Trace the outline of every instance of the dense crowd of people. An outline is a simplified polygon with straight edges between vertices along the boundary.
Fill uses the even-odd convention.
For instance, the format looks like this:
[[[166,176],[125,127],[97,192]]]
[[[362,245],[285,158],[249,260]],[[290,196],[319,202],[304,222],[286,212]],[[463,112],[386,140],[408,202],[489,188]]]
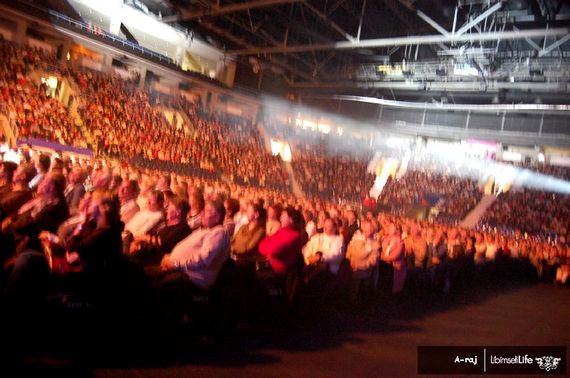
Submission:
[[[54,285],[60,290],[77,291],[80,281],[82,294],[99,301],[115,293],[149,288],[151,294],[146,299],[166,312],[160,316],[174,316],[173,321],[180,320],[186,298],[213,290],[230,261],[235,265],[245,303],[273,293],[278,286],[286,296],[299,290],[321,293],[334,292],[336,302],[355,303],[365,287],[398,294],[406,287],[417,292],[429,291],[447,293],[458,285],[471,282],[481,269],[506,261],[512,262],[515,267],[532,266],[543,280],[564,284],[568,281],[570,250],[564,240],[547,242],[518,233],[505,235],[495,230],[476,231],[426,220],[420,221],[402,216],[361,210],[336,203],[294,197],[274,190],[175,175],[147,169],[141,170],[112,161],[72,161],[68,158],[34,154],[33,158],[24,149],[20,164],[4,161],[0,166],[0,200],[3,303],[8,314],[30,311],[30,306],[43,304]],[[290,288],[291,276],[298,278],[297,290]],[[126,277],[130,287],[121,289]]]
[[[312,146],[304,150],[300,148],[296,150],[293,160],[293,166],[300,184],[307,195],[318,196],[322,198],[341,199],[353,202],[360,202],[373,183],[373,175],[367,172],[367,166],[369,159],[369,155],[357,156],[346,153],[340,154],[333,152],[327,152],[325,147]]]
[[[191,102],[182,97],[168,100],[162,95],[157,102],[157,96],[140,89],[134,81],[125,79],[120,76],[77,67],[71,64],[58,63],[54,56],[39,49],[25,48],[3,42],[5,61],[12,63],[4,65],[3,95],[8,101],[8,112],[15,121],[21,137],[31,136],[49,140],[60,141],[66,144],[84,147],[86,135],[82,135],[65,108],[55,99],[46,94],[45,88],[36,86],[25,76],[35,70],[47,70],[69,77],[77,84],[81,92],[77,99],[79,103],[79,112],[86,128],[95,141],[94,148],[98,154],[126,159],[141,159],[185,165],[207,172],[221,172],[234,182],[251,185],[286,187],[288,178],[281,166],[280,159],[267,152],[258,130],[245,119],[218,114],[212,115],[206,114],[201,108],[201,104]],[[157,103],[167,105],[186,113],[191,123],[180,127],[168,121]]]
[[[481,200],[481,190],[477,182],[472,180],[455,176],[450,176],[439,173],[428,172],[424,170],[408,170],[400,179],[389,179],[378,199],[378,205],[392,213],[404,214],[414,205],[423,204],[427,206],[433,206],[439,203],[440,213],[459,221]]]
[[[119,293],[146,292],[148,301],[180,321],[185,299],[213,291],[230,265],[235,270],[245,303],[280,292],[290,302],[299,290],[333,296],[346,303],[355,303],[366,286],[397,294],[408,288],[448,293],[457,284],[473,281],[477,271],[508,261],[519,267],[529,263],[543,280],[567,284],[570,254],[566,236],[570,220],[568,196],[534,191],[510,191],[500,196],[483,221],[491,226],[477,231],[464,229],[455,225],[481,199],[481,190],[476,182],[439,167],[431,169],[429,164],[411,162],[403,176],[388,181],[377,202],[367,197],[363,208],[338,201],[361,202],[374,177],[367,172],[368,151],[351,152],[330,147],[326,138],[309,147],[292,139],[295,150],[292,166],[306,196],[292,196],[280,158],[267,152],[261,133],[252,121],[223,114],[208,114],[199,102],[190,102],[182,97],[170,99],[139,89],[135,83],[109,74],[68,66],[60,70],[74,80],[82,91],[77,100],[84,125],[97,142],[98,160],[74,160],[66,156],[50,156],[21,148],[19,164],[2,159],[0,166],[0,229],[2,302],[8,314],[23,314],[45,302],[54,287],[64,291],[78,291],[97,302]],[[79,146],[86,142],[64,107],[27,79],[27,74],[54,60],[39,51],[2,43],[1,93],[7,101],[7,113],[14,119],[22,135],[61,141]],[[404,209],[433,200],[454,222],[406,218]],[[166,119],[159,106],[168,106],[187,115],[180,128]],[[557,235],[549,240],[543,237],[547,231]]]
[[[305,194],[339,201],[360,202],[372,185],[375,177],[366,170],[373,152],[366,142],[349,136],[344,136],[329,132],[325,134],[318,131],[297,127],[279,122],[274,115],[268,114],[263,118],[263,127],[266,133],[275,139],[287,141],[292,149],[292,167],[296,178]]]
[[[566,242],[570,225],[570,196],[556,193],[532,190],[524,188],[517,188],[500,195],[492,206],[483,216],[482,224],[503,229],[506,232],[513,232],[517,231],[531,235],[539,236],[545,239],[561,239]]]
[[[29,76],[33,72],[41,75],[58,63],[54,55],[32,47],[22,47],[8,42],[0,41],[0,91],[2,98],[2,111],[8,115],[17,128],[20,138],[36,137],[54,141],[64,144],[77,144],[84,148],[85,142],[81,131],[63,104],[48,94],[48,88],[46,84],[36,85]]]

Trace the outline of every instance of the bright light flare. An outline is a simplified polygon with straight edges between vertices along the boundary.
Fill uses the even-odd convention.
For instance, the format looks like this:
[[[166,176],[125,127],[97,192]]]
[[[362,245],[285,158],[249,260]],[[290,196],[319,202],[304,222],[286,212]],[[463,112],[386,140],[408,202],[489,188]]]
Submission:
[[[492,179],[501,191],[505,192],[510,189],[523,188],[566,194],[570,194],[570,182],[491,159],[497,154],[497,143],[473,140],[452,142],[440,140],[428,139],[426,144],[423,138],[378,132],[378,126],[363,123],[274,99],[265,99],[263,104],[265,112],[273,119],[278,118],[289,121],[281,127],[285,129],[290,127],[307,129],[307,118],[317,121],[314,126],[318,124],[318,120],[326,118],[331,128],[330,136],[342,135],[342,138],[332,138],[328,141],[330,154],[333,151],[349,152],[356,156],[365,153],[376,153],[369,163],[367,172],[374,174],[378,177],[382,176],[371,189],[371,195],[383,187],[388,176],[387,172],[377,171],[378,162],[392,158],[398,162],[394,173],[398,173],[398,166],[401,171],[419,169],[431,172],[473,180],[482,184]],[[307,144],[322,142],[320,137],[322,133],[315,126],[313,136],[309,133],[303,135],[303,142]],[[522,161],[522,155],[517,152],[504,151],[503,156],[515,161]],[[351,96],[336,96],[339,100]],[[375,99],[386,103],[391,101]],[[540,153],[538,157],[542,162]],[[396,174],[397,179],[401,174]],[[549,157],[552,163],[553,158]]]

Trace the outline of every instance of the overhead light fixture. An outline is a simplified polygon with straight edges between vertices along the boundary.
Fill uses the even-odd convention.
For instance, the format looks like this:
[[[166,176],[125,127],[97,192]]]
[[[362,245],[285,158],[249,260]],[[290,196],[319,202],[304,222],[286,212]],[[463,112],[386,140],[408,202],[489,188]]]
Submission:
[[[381,74],[391,76],[397,76],[402,75],[402,71],[403,69],[401,65],[399,64],[392,65],[390,64],[380,64],[382,65],[378,65],[377,70],[379,74]]]
[[[487,48],[467,48],[463,47],[458,49],[454,49],[438,50],[437,53],[438,56],[459,56],[461,57],[465,55],[473,56],[476,55],[486,55],[495,53],[495,49]]]
[[[475,67],[468,63],[458,63],[454,64],[454,72],[453,70],[454,75],[463,76],[478,76],[479,72]]]

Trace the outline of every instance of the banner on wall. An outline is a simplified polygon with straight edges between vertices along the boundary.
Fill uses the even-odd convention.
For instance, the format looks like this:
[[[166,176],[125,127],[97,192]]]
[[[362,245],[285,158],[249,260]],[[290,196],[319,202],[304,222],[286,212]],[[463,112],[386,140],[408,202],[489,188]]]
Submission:
[[[48,141],[35,138],[27,138],[25,139],[18,139],[17,143],[18,147],[21,146],[27,145],[31,146],[35,148],[45,149],[78,155],[80,155],[91,158],[95,155],[92,150],[88,148],[84,148],[72,146],[61,144],[57,142],[52,141]]]

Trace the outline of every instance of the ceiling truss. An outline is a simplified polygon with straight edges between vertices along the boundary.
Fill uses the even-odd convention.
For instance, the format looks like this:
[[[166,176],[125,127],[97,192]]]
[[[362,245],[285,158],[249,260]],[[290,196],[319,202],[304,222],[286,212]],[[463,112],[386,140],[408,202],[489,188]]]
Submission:
[[[417,61],[428,59],[461,59],[469,61],[485,53],[489,62],[496,57],[530,57],[534,59],[556,56],[566,60],[570,46],[570,29],[558,20],[570,19],[570,6],[558,0],[540,0],[540,7],[524,9],[511,9],[511,3],[504,0],[465,1],[431,0],[248,0],[197,0],[178,7],[179,14],[162,18],[168,22],[178,21],[191,28],[198,27],[221,38],[228,56],[254,57],[253,61],[265,62],[264,66],[278,67],[272,72],[281,75],[290,86],[328,87],[352,77],[360,62],[392,62],[400,60]],[[475,64],[482,73],[482,64]],[[518,19],[526,21],[519,25]],[[176,3],[183,0],[171,0]]]

